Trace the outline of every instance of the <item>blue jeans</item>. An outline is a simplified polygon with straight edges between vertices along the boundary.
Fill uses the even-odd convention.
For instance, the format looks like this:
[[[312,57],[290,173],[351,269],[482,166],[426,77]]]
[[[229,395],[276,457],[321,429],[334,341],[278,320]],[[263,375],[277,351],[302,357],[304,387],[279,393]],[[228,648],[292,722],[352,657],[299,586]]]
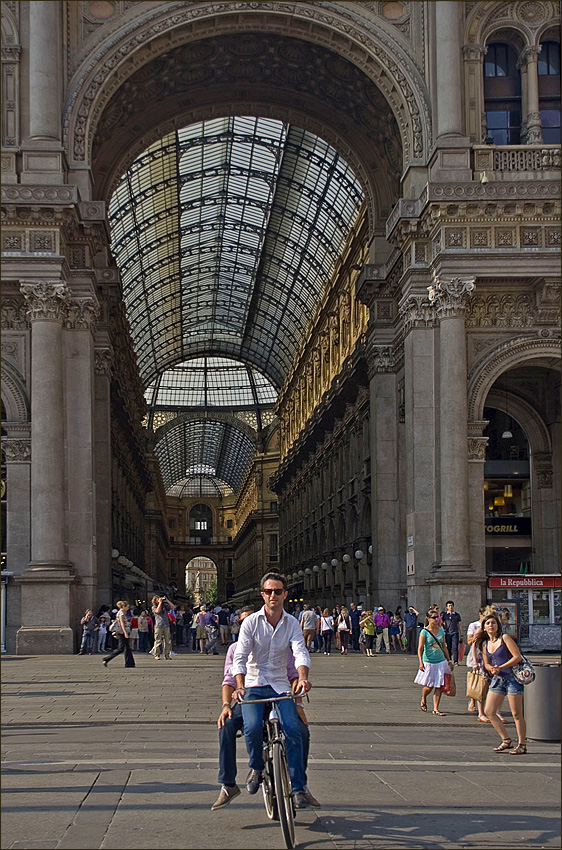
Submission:
[[[288,700],[277,703],[277,707],[285,735],[287,752],[292,788],[293,792],[301,792],[306,783],[304,771],[302,739],[296,707],[293,701]],[[264,703],[250,705],[242,705],[242,712],[246,745],[249,757],[249,767],[258,771],[262,771],[264,767],[263,758],[263,717]],[[260,699],[278,696],[271,686],[259,686],[246,689],[246,699]]]
[[[458,663],[459,632],[451,634],[446,634],[445,638],[450,657],[453,661]]]
[[[144,653],[148,652],[149,647],[148,645],[149,641],[148,639],[149,637],[148,632],[143,632],[139,631],[139,651]]]
[[[85,630],[83,633],[81,645],[79,652],[82,654],[92,653],[93,649],[94,639],[94,632]]]
[[[226,718],[225,724],[219,731],[219,767],[218,782],[222,785],[232,786],[236,784],[236,734],[243,729],[242,707],[236,703],[232,710],[232,718]],[[309,728],[299,717],[299,725],[302,742],[303,756],[304,782],[307,785],[307,768],[310,743],[310,733]]]

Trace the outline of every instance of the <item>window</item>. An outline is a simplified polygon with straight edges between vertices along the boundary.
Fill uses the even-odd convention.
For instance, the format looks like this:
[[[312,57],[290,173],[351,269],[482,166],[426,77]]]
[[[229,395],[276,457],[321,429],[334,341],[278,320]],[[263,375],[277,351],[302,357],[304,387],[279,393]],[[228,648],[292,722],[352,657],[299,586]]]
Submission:
[[[545,144],[560,144],[561,138],[560,91],[560,43],[546,41],[541,46],[541,52],[538,58],[538,70],[539,104],[541,119],[543,140]]]
[[[506,43],[493,43],[488,46],[484,64],[484,92],[487,129],[488,136],[492,138],[494,144],[502,145],[509,144],[519,144],[521,140],[521,81],[515,51]]]
[[[208,522],[205,520],[196,520],[195,522],[195,526],[194,526],[196,530],[207,530],[208,526]]]
[[[278,561],[278,534],[269,534],[269,558],[270,562],[274,561]]]
[[[274,501],[270,502],[270,512],[273,513],[277,513],[278,509],[278,505],[277,501]]]
[[[233,528],[233,521],[232,519],[228,519],[226,524],[229,529]]]

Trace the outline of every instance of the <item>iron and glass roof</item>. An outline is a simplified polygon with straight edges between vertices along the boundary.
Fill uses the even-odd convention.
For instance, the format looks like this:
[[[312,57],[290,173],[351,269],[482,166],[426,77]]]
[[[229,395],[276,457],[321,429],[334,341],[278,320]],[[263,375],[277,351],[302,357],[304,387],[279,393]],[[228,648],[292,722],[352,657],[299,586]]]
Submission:
[[[311,133],[269,118],[227,117],[201,122],[171,133],[149,147],[124,174],[110,202],[111,247],[121,271],[124,298],[140,372],[150,405],[226,405],[237,407],[244,394],[252,396],[252,406],[272,403],[273,393],[282,386],[360,210],[364,194],[353,172],[333,148]],[[209,363],[225,378],[224,363],[235,361],[246,376],[236,389],[209,378]],[[207,379],[201,384],[201,372],[207,368]],[[242,390],[247,377],[251,389]]]
[[[145,395],[148,406],[152,409],[165,409],[179,407],[183,409],[215,407],[226,407],[230,409],[247,409],[273,406],[277,397],[277,392],[268,380],[255,369],[251,367],[228,358],[210,357],[199,357],[176,365],[163,372],[147,389]]]

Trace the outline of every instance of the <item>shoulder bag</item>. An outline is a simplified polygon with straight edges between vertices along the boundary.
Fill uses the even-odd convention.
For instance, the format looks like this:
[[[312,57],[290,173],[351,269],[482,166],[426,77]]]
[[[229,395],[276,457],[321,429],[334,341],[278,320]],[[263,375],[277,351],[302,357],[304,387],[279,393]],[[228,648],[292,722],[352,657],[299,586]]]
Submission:
[[[521,652],[521,661],[518,662],[510,668],[514,677],[519,684],[523,685],[527,685],[533,682],[536,678],[536,674],[533,665],[525,655]],[[509,653],[509,649],[503,640],[503,635],[501,639]]]

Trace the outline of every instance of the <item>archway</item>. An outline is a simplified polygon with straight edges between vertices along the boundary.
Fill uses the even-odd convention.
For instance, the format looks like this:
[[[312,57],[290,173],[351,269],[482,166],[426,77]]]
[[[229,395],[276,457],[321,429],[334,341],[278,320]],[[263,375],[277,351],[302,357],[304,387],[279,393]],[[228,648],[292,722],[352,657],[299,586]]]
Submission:
[[[214,585],[216,599],[217,566],[213,560],[205,556],[192,558],[186,565],[186,589],[192,594],[194,605],[197,607],[207,602],[213,590]],[[215,605],[216,601],[210,600]]]

